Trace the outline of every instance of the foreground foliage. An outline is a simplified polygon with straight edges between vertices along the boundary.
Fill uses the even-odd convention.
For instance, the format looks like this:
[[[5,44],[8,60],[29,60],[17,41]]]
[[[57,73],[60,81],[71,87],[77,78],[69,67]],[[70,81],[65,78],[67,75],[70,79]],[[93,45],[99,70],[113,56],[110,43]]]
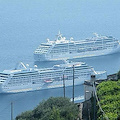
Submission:
[[[118,116],[119,118],[120,110],[120,80],[116,81],[109,81],[105,82],[107,81],[100,83],[97,87],[97,92],[100,102],[100,104],[103,110],[107,116],[110,120],[117,120]],[[101,114],[100,110],[99,108],[97,115],[99,120],[100,119],[102,118],[102,112]]]
[[[53,98],[55,97],[52,97],[50,98],[46,101],[42,101],[35,109],[31,111],[27,111],[16,117],[16,120],[73,120],[73,118],[76,119],[78,114],[78,109],[77,105],[76,105],[71,102],[70,101],[68,98],[59,97]]]

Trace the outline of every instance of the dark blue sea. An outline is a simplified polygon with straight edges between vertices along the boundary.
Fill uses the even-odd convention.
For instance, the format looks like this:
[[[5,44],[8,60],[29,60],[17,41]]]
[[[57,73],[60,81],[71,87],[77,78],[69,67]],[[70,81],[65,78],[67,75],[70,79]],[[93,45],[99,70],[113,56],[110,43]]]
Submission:
[[[31,67],[35,64],[42,68],[45,67],[51,67],[56,64],[62,63],[62,61],[50,62],[34,62],[33,55],[34,50],[36,49],[41,42],[46,42],[46,39],[55,40],[57,32],[58,33],[59,29],[63,35],[67,38],[73,37],[76,40],[80,39],[84,39],[92,36],[94,32],[95,32],[101,35],[109,35],[114,37],[120,40],[120,1],[118,0],[112,1],[114,0],[48,0],[0,0],[0,71],[3,71],[5,69],[11,69],[15,67],[17,63],[21,61],[25,63],[30,65]],[[0,94],[0,120],[10,120],[11,116],[10,109],[10,105],[13,101],[13,112],[14,118],[19,114],[27,110],[31,110],[39,104],[42,100],[46,100],[50,97],[63,96],[63,88],[56,88],[58,89],[53,89],[22,93],[14,94]],[[112,74],[118,72],[120,68],[120,53],[103,56],[89,58],[77,59],[71,61],[82,61],[95,68],[95,70],[106,70],[108,74]],[[75,102],[79,101],[80,102],[84,100],[84,85],[75,86]],[[66,87],[66,96],[72,99],[72,87]]]

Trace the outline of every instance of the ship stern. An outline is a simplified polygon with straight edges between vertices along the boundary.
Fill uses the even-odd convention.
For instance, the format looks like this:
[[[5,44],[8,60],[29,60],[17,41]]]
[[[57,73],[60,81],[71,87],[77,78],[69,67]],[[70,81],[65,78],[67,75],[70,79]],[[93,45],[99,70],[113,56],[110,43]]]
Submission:
[[[107,72],[105,71],[96,71],[97,74],[94,76],[96,76],[96,80],[106,80],[107,78]]]

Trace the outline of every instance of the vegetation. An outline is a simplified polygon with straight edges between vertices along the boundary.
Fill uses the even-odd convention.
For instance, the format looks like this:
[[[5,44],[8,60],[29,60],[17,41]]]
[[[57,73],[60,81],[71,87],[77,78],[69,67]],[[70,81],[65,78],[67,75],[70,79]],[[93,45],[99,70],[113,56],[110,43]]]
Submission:
[[[50,98],[46,101],[42,101],[35,109],[31,111],[27,111],[16,117],[16,120],[73,120],[74,117],[74,120],[76,120],[78,115],[78,109],[77,105],[73,104],[68,98],[59,97],[53,98],[55,97],[52,97]]]
[[[97,87],[97,93],[100,103],[101,106],[107,117],[111,120],[120,120],[120,115],[119,117],[120,113],[120,80],[116,81],[109,81],[105,82],[107,81],[100,83]],[[101,109],[98,109],[97,114],[98,120],[101,120],[102,119],[102,115],[103,115],[100,110]],[[105,115],[104,118],[105,120]],[[120,75],[120,72],[119,73]]]

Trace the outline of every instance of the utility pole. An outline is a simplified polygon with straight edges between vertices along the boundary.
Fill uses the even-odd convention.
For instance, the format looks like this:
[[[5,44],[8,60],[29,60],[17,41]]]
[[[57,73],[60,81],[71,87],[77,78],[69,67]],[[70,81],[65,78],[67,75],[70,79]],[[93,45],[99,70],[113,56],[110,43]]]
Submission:
[[[73,66],[73,104],[74,102],[74,64]]]
[[[64,73],[63,76],[63,85],[64,95],[64,99],[65,97],[65,84]]]
[[[13,120],[13,102],[11,102],[11,120]]]

